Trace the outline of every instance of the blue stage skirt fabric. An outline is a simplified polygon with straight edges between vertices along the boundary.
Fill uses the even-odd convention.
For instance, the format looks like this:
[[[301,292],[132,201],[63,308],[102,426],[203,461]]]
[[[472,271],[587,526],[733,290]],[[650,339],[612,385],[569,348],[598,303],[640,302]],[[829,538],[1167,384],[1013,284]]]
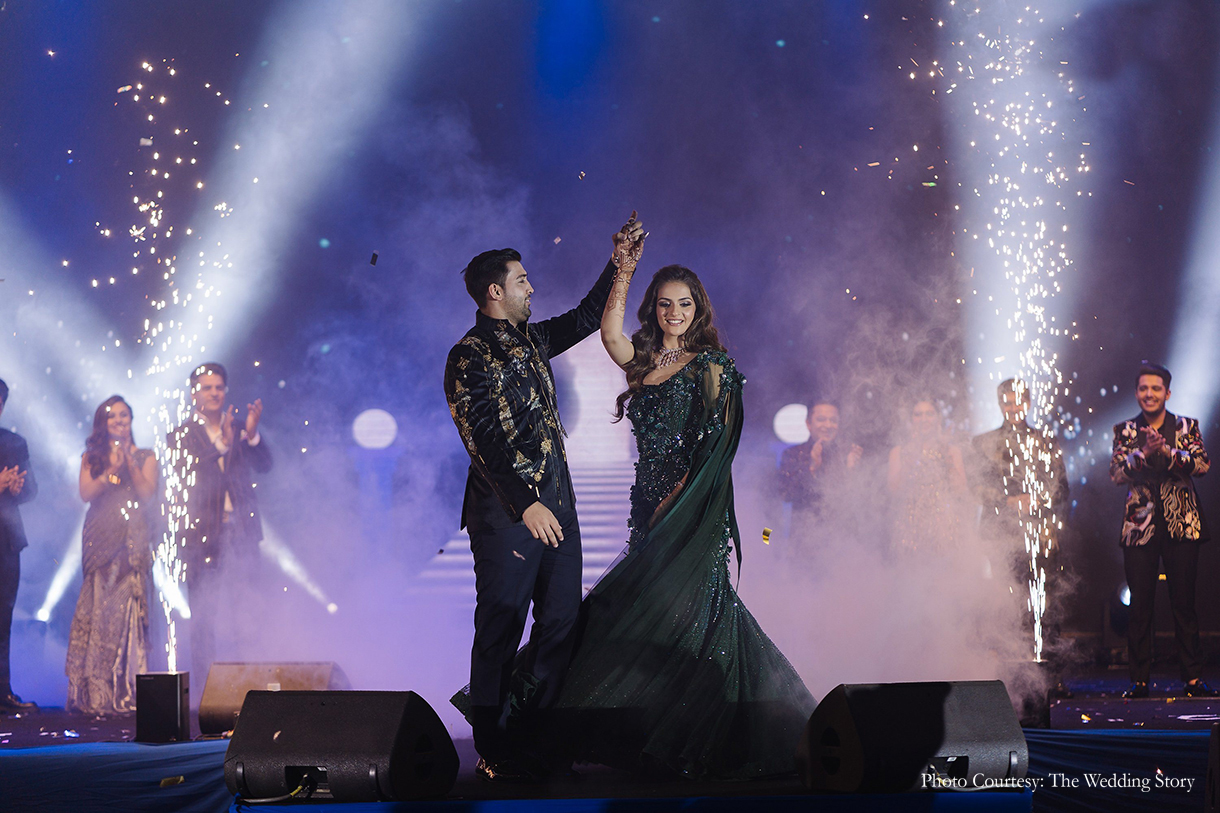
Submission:
[[[1100,813],[1119,813],[1123,811],[1197,811],[1203,809],[1209,740],[1209,731],[1127,730],[1065,731],[1026,729],[1025,734],[1030,754],[1029,777],[1044,780],[1034,793],[1034,811],[1096,811]]]
[[[228,740],[151,745],[126,742],[73,744],[0,750],[0,811],[180,811],[184,813],[221,813],[229,809],[234,799],[224,784],[223,766]]]

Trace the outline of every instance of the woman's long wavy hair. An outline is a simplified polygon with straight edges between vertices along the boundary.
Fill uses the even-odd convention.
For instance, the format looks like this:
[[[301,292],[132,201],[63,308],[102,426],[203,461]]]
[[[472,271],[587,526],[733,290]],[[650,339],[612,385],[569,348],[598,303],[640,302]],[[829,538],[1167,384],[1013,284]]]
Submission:
[[[656,311],[659,288],[668,282],[684,283],[688,287],[695,305],[695,318],[682,338],[683,348],[689,352],[699,352],[707,350],[724,351],[714,321],[714,311],[704,287],[694,272],[680,265],[669,265],[658,270],[654,275],[637,313],[641,327],[630,337],[635,351],[633,359],[624,366],[628,388],[616,398],[614,419],[617,423],[624,416],[627,404],[641,388],[645,377],[653,368],[653,355],[661,350],[663,338]]]
[[[92,431],[86,442],[86,449],[85,456],[90,468],[91,476],[95,478],[109,465],[110,445],[108,426],[108,419],[111,408],[119,403],[125,405],[134,418],[134,412],[129,404],[120,395],[114,395],[107,399],[97,408],[93,421]]]

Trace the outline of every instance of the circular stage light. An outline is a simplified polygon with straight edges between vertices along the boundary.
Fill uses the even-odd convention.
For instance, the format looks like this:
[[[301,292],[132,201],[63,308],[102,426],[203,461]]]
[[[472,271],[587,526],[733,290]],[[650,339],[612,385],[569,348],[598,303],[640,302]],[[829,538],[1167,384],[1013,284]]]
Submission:
[[[397,436],[397,424],[393,416],[381,409],[367,409],[358,415],[354,421],[352,427],[353,438],[362,447],[370,449],[383,449],[391,445]]]
[[[787,444],[796,444],[803,443],[809,439],[810,435],[806,422],[808,408],[802,404],[788,404],[777,411],[773,421],[773,429],[778,439]]]

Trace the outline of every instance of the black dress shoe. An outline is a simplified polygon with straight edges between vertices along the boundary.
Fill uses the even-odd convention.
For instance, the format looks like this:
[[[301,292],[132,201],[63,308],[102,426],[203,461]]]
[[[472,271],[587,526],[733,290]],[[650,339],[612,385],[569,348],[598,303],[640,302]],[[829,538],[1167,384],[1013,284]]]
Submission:
[[[1149,697],[1149,685],[1145,682],[1134,682],[1127,690],[1122,693],[1122,697],[1126,699],[1132,699],[1145,698]]]
[[[20,697],[10,692],[4,695],[0,695],[0,713],[7,713],[31,711],[37,709],[36,703],[22,701]]]
[[[1215,697],[1220,696],[1220,690],[1211,687],[1202,680],[1186,683],[1183,687],[1183,695],[1190,698],[1205,697]]]
[[[535,776],[519,764],[508,760],[493,762],[480,758],[476,765],[476,774],[483,779],[488,781],[506,783],[524,783],[537,781]]]

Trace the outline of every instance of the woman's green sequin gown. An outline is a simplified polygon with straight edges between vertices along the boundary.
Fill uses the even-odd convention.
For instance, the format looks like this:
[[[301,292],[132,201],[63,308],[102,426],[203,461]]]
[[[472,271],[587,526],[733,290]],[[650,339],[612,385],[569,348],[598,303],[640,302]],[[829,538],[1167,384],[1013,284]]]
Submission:
[[[582,607],[582,634],[555,711],[574,759],[629,769],[666,769],[697,778],[744,779],[792,772],[797,742],[815,703],[799,676],[740,601],[731,584],[729,557],[735,542],[740,557],[730,470],[742,427],[741,388],[744,380],[725,353],[704,352],[673,377],[634,395],[628,410],[639,452],[636,481],[632,489],[629,552],[592,588]],[[678,498],[649,529],[656,508],[685,475],[687,480]]]

